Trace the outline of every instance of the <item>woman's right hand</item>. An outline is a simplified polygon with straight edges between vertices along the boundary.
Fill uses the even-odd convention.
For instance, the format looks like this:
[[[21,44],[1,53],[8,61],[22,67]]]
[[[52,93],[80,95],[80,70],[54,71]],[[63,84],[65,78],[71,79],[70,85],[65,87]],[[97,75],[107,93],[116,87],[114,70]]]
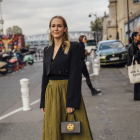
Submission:
[[[45,115],[45,108],[41,108],[42,111]]]

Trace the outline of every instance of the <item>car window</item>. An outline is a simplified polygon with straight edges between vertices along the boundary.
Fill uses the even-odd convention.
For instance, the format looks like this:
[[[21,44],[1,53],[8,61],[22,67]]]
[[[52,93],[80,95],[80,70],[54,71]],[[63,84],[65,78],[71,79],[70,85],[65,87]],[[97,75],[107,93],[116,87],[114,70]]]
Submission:
[[[111,49],[118,48],[123,48],[124,47],[122,43],[120,42],[107,42],[109,43],[104,43],[100,44],[99,50]]]
[[[89,46],[95,46],[96,45],[96,41],[94,40],[87,40],[87,43],[84,45]]]

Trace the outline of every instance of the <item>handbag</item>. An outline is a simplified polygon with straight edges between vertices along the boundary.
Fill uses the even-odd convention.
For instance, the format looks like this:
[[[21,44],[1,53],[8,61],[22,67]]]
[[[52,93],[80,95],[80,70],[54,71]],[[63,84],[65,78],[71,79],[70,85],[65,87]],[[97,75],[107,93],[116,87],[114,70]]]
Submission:
[[[67,113],[66,117],[66,121],[61,122],[61,133],[81,133],[81,121],[76,121],[75,115],[73,111],[74,119],[74,121],[67,121],[68,113]]]
[[[128,73],[130,81],[130,83],[134,84],[139,83],[140,83],[140,64],[137,63],[137,61],[135,61],[135,65],[133,64],[134,58],[136,56],[133,56],[132,62],[130,66],[128,66]]]

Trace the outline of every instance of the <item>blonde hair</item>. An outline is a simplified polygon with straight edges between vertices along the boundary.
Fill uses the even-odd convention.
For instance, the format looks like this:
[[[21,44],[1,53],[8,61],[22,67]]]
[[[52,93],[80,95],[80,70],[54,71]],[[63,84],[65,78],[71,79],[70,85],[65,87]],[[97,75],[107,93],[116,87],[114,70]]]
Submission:
[[[53,19],[58,18],[62,20],[63,22],[64,27],[67,27],[67,29],[65,33],[64,31],[62,42],[62,46],[64,50],[64,53],[67,54],[69,50],[70,46],[70,40],[69,42],[70,39],[68,33],[68,29],[67,24],[65,19],[61,16],[54,16],[50,21],[49,25],[49,29],[51,27],[51,23]],[[54,42],[54,38],[50,32],[49,37],[49,42],[50,42],[49,46],[51,46]]]

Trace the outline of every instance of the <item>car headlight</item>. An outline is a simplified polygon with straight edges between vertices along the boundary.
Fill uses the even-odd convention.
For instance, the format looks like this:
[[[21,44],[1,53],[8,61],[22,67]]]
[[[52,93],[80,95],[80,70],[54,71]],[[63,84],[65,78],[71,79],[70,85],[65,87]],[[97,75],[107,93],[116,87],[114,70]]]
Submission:
[[[100,56],[106,56],[106,54],[100,54]]]

